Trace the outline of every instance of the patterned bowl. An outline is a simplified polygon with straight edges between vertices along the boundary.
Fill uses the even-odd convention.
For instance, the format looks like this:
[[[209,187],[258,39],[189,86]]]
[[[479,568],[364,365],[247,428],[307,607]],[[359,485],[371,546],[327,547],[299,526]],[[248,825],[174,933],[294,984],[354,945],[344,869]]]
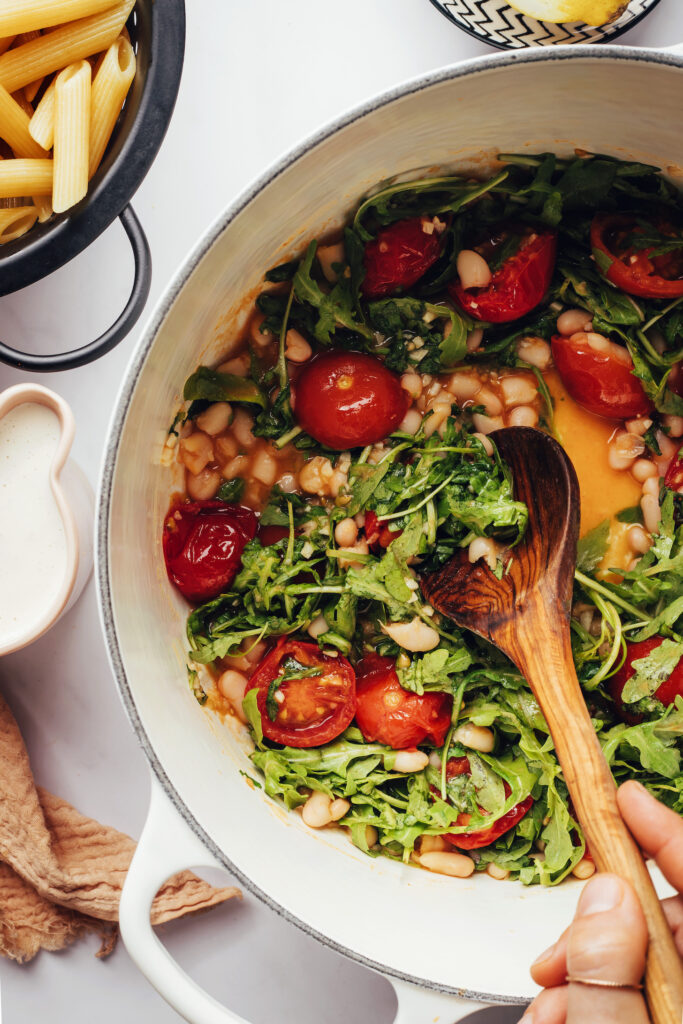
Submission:
[[[614,39],[637,24],[658,4],[660,0],[631,0],[627,8],[616,20],[599,27],[592,27],[580,22],[558,24],[537,20],[514,9],[504,0],[429,0],[433,5],[453,23],[473,37],[502,49],[516,49],[533,46],[548,46],[558,44],[595,43]]]

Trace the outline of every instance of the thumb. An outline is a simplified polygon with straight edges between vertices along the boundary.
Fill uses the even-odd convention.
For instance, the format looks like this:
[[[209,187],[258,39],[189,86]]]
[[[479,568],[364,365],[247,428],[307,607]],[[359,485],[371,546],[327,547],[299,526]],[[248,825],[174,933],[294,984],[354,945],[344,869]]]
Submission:
[[[639,903],[632,889],[626,882],[614,875],[599,874],[588,882],[581,895],[576,914],[567,938],[567,973],[569,981],[567,1024],[585,1024],[588,1020],[607,1024],[650,1024],[642,993],[634,988],[601,986],[593,983],[610,982],[618,986],[633,986],[642,983],[648,938],[646,922]]]

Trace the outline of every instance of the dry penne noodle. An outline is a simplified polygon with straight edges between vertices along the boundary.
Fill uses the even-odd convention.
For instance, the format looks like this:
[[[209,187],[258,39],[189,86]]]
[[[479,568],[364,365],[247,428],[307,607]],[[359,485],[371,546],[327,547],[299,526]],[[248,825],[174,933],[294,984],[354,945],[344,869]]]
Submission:
[[[44,80],[44,76],[39,78],[35,81],[24,87],[23,93],[28,103],[32,103],[41,87]]]
[[[88,186],[89,145],[91,112],[91,67],[86,59],[68,66],[57,78],[55,88],[54,167],[54,179],[52,201],[54,211],[59,214],[72,207],[85,196]]]
[[[109,48],[93,82],[90,133],[89,178],[93,176],[101,161],[135,75],[136,67],[135,55],[130,42],[120,36],[113,45]]]
[[[0,209],[0,245],[12,241],[29,231],[34,225],[38,217],[38,212],[35,206],[21,206],[9,209]]]
[[[23,90],[17,90],[12,96],[13,99],[30,119],[34,113],[32,105],[26,100]]]
[[[47,158],[47,152],[32,137],[29,132],[30,118],[19,103],[0,84],[0,137],[6,141],[18,157],[27,158]]]
[[[56,25],[82,18],[98,13],[112,6],[112,0],[2,0],[0,11],[0,35],[15,34]]]
[[[32,196],[51,195],[53,183],[53,161],[48,159],[9,159],[0,161],[0,198],[11,198],[19,196]]]
[[[8,36],[0,39],[0,54],[4,53],[12,44],[14,42],[15,36]]]
[[[8,51],[0,56],[0,81],[11,94],[42,77],[108,48],[118,36],[135,4],[135,0],[119,0],[119,2],[102,12],[62,26],[29,42]]]
[[[46,150],[50,150],[53,146],[54,136],[54,99],[56,76],[44,93],[29,122],[29,133],[36,142]]]

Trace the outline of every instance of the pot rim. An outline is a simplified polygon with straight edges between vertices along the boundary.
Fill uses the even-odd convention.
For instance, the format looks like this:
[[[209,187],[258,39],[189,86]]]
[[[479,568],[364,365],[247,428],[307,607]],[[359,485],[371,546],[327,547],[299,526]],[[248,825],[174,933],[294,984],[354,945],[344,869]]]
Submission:
[[[109,517],[119,442],[135,387],[162,323],[199,263],[229,224],[273,181],[303,156],[344,128],[369,114],[406,96],[423,91],[442,82],[513,64],[582,59],[607,59],[645,62],[683,68],[683,55],[665,51],[604,44],[558,46],[546,49],[511,51],[471,58],[413,78],[375,95],[311,134],[277,160],[222,211],[194,246],[159,299],[142,333],[124,374],[108,430],[97,495],[96,520],[96,560],[95,571],[99,610],[110,662],[126,713],[153,772],[180,817],[205,846],[246,889],[282,917],[329,948],[366,967],[392,978],[428,989],[484,1003],[504,1005],[525,1004],[535,996],[533,992],[523,997],[502,996],[496,993],[474,991],[455,985],[444,985],[397,970],[365,956],[322,933],[286,909],[268,892],[256,885],[209,836],[179,795],[173,782],[163,768],[140,718],[124,667],[114,621],[111,595],[109,553]]]

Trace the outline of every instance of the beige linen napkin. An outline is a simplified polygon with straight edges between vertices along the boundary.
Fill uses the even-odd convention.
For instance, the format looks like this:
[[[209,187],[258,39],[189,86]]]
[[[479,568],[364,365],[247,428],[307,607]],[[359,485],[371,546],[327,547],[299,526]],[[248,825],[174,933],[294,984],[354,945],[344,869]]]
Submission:
[[[66,802],[35,785],[23,739],[9,707],[0,696],[0,954],[20,962],[31,960],[40,949],[59,950],[86,933],[94,932],[103,940],[98,956],[105,956],[113,949],[117,934],[118,908],[122,887],[135,847],[133,839],[84,816]],[[241,894],[236,888],[213,888],[187,871],[168,880],[157,895],[152,910],[152,923],[159,924],[188,913],[205,910]]]

